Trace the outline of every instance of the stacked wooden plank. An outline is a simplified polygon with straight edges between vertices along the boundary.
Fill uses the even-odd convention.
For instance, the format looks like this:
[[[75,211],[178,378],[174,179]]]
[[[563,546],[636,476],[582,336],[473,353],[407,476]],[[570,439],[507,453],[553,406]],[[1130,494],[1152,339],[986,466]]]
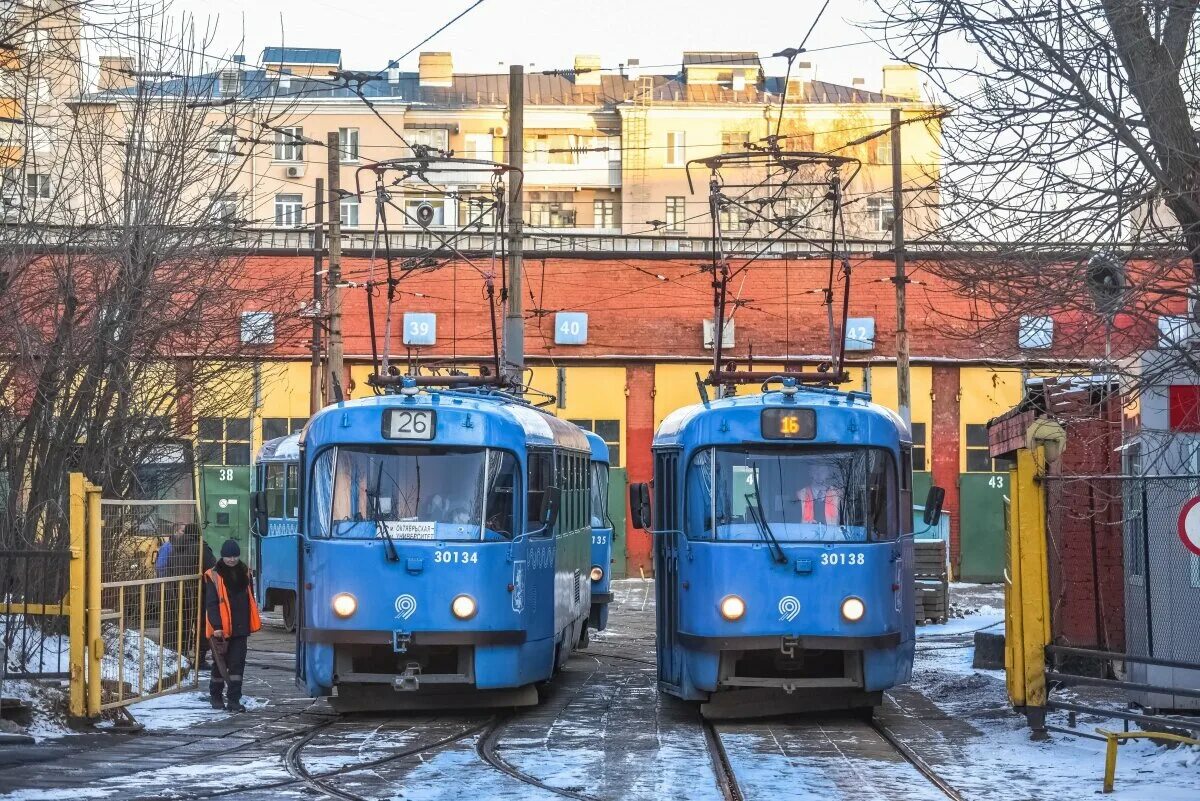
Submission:
[[[914,540],[914,579],[915,583],[914,602],[915,621],[918,626],[929,622],[941,623],[948,619],[949,608],[946,542],[942,540]]]

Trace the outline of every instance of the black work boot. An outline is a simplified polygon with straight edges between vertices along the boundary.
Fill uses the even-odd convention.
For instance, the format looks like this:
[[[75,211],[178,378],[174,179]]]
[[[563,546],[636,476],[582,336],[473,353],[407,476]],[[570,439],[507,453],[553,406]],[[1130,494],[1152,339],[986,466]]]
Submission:
[[[213,694],[210,697],[211,709],[218,710],[224,709],[224,704],[221,695]]]
[[[241,702],[241,682],[229,682],[228,702],[224,708],[230,712],[245,712],[246,708]]]

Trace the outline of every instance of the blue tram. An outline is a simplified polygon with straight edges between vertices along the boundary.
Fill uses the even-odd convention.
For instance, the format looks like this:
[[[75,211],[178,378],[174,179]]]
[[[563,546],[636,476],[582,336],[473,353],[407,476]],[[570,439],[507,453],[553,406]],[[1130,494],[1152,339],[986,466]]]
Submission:
[[[526,705],[537,703],[536,682],[547,680],[564,664],[585,628],[590,605],[589,444],[581,429],[495,390],[421,390],[407,377],[399,393],[340,403],[320,411],[307,425],[302,446],[304,492],[301,513],[300,610],[297,672],[312,695],[327,695],[339,711]]]
[[[591,579],[591,605],[589,617],[589,627],[598,631],[606,629],[608,617],[608,607],[613,598],[610,576],[614,531],[608,508],[609,480],[609,447],[600,436],[592,432],[585,432],[590,446],[590,469]]]
[[[714,718],[832,709],[870,710],[881,702],[882,691],[910,679],[914,650],[911,442],[907,428],[894,412],[871,403],[867,394],[798,385],[794,378],[777,378],[765,383],[761,394],[720,399],[676,411],[663,421],[654,439],[653,505],[647,484],[631,486],[631,509],[636,526],[653,529],[657,596],[657,658],[660,689],[681,698],[702,701],[701,713]]]
[[[252,528],[257,584],[255,591],[261,607],[265,611],[280,606],[285,629],[294,632],[296,624],[297,596],[298,530],[300,433],[273,439],[263,443],[255,460],[252,499]]]

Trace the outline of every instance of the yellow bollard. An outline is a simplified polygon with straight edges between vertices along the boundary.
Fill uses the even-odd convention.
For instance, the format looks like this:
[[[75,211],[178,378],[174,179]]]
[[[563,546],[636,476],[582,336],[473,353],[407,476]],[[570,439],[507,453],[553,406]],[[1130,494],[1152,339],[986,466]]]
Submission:
[[[1164,732],[1142,731],[1115,732],[1097,727],[1096,732],[1105,738],[1106,742],[1105,771],[1103,783],[1103,792],[1107,794],[1114,791],[1118,746],[1121,740],[1138,739],[1164,740],[1189,745],[1200,745],[1200,739]]]

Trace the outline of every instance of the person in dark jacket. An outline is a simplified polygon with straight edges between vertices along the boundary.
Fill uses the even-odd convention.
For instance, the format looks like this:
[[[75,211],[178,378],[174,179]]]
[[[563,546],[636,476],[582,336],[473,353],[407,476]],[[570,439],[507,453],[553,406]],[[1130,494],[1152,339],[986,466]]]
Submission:
[[[205,573],[206,634],[211,638],[216,665],[211,673],[209,688],[212,708],[237,712],[246,711],[241,701],[243,679],[249,635],[262,628],[257,604],[252,593],[252,578],[248,567],[240,561],[240,547],[235,540],[229,539],[222,545],[220,562]],[[218,655],[224,651],[223,661]],[[227,698],[221,702],[227,689]]]

